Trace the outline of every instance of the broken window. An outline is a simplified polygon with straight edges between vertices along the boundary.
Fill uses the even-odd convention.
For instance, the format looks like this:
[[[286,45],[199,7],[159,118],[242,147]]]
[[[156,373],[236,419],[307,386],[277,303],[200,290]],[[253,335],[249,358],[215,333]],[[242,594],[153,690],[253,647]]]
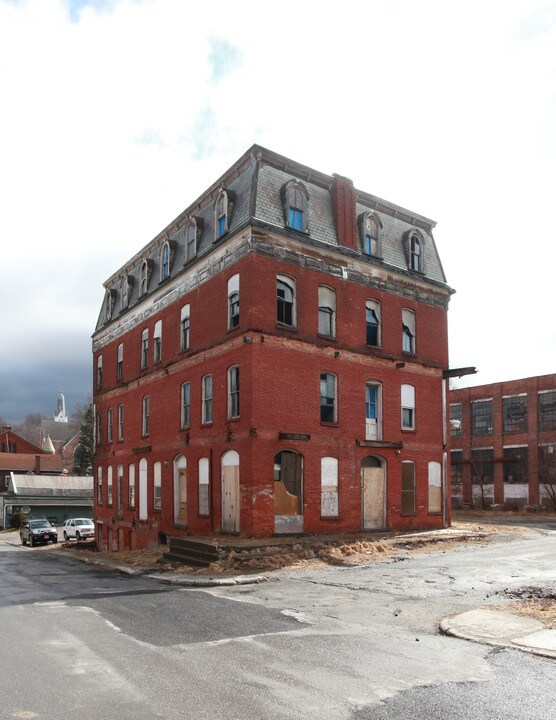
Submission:
[[[461,484],[463,481],[463,451],[451,451],[450,456],[451,480],[451,484]]]
[[[187,304],[181,308],[180,319],[180,351],[185,351],[189,349],[190,337],[190,306],[191,305]]]
[[[381,313],[380,304],[378,301],[369,299],[370,300],[366,300],[366,346],[379,347],[380,345],[380,319]]]
[[[503,432],[523,432],[527,431],[527,395],[519,395],[521,396],[507,397],[503,397]]]
[[[539,430],[552,430],[556,429],[556,390],[543,392],[538,393],[538,418]]]
[[[119,343],[117,350],[117,371],[116,373],[117,381],[121,381],[123,378],[123,359],[124,347],[123,343]]]
[[[320,416],[321,422],[332,423],[337,422],[336,391],[336,376],[329,373],[322,373],[320,376]]]
[[[524,446],[515,448],[503,447],[504,479],[504,483],[528,483],[528,446]]]
[[[363,251],[366,255],[379,256],[380,254],[380,246],[379,223],[378,219],[373,213],[366,213],[363,218],[361,225],[362,239],[361,237]]]
[[[149,332],[147,328],[142,331],[141,348],[141,368],[143,369],[147,368],[148,364],[148,354],[149,336]]]
[[[131,463],[128,467],[128,508],[135,508],[135,465]]]
[[[475,449],[471,451],[472,481],[475,484],[489,484],[493,482],[494,472],[494,453],[492,448],[488,448],[484,449]]]
[[[155,365],[161,361],[162,337],[162,320],[159,320],[155,323],[153,337],[154,342],[153,357],[153,361]]]
[[[366,385],[365,408],[366,425],[365,436],[365,440],[378,440],[382,439],[381,432],[381,385],[370,383]]]
[[[283,190],[284,213],[287,226],[301,232],[307,232],[308,226],[308,194],[305,186],[297,181],[293,180],[286,184]]]
[[[462,437],[462,403],[454,403],[450,405],[450,433],[451,437]]]
[[[107,471],[107,505],[112,507],[113,501],[113,470],[112,466],[108,466]]]
[[[275,515],[302,515],[302,476],[303,460],[301,455],[293,451],[286,450],[277,454],[274,459],[274,483]]]
[[[408,353],[415,353],[415,314],[412,310],[406,309],[402,309],[402,351]]]
[[[228,329],[232,329],[239,326],[240,316],[239,273],[228,279]]]
[[[295,323],[295,283],[292,279],[285,276],[277,276],[277,322],[282,325],[294,327]]]
[[[472,435],[490,435],[493,431],[493,420],[492,399],[486,399],[484,400],[480,400],[472,401],[471,406]]]

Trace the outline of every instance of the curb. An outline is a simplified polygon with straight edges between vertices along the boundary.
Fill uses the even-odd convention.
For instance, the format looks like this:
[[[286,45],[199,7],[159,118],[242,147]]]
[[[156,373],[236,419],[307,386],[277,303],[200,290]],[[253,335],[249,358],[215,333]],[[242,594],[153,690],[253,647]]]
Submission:
[[[260,575],[254,576],[241,576],[220,578],[181,576],[172,575],[168,576],[161,574],[148,574],[145,576],[163,583],[187,587],[207,587],[228,586],[254,584],[259,584],[264,582],[268,582],[268,578]]]

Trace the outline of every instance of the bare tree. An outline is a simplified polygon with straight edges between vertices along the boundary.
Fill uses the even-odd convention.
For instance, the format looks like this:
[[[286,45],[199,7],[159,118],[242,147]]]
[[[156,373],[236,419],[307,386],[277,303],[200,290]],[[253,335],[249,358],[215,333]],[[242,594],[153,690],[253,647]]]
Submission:
[[[472,485],[479,485],[481,496],[481,506],[484,510],[491,505],[487,502],[487,497],[485,493],[485,485],[493,484],[493,473],[494,469],[491,451],[478,450],[472,452],[471,461],[471,465]]]
[[[553,510],[556,510],[556,445],[548,445],[546,446],[539,446],[539,484],[545,492],[546,497],[548,498]]]
[[[41,436],[41,427],[43,416],[39,413],[32,413],[27,415],[23,422],[13,426],[13,431],[17,434],[36,445],[40,446]]]
[[[76,403],[74,406],[70,416],[72,421],[78,422],[82,424],[89,409],[92,404],[92,397],[88,396],[87,400],[83,403]]]

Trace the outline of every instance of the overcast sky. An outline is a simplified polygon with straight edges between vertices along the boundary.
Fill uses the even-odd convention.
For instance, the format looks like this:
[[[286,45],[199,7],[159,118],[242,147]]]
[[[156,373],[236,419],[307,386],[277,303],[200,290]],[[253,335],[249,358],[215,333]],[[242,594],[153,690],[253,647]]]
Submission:
[[[539,0],[438,0],[248,1],[192,3],[181,0],[0,0],[0,226],[1,254],[0,416],[15,424],[33,411],[52,416],[59,390],[63,390],[69,410],[91,394],[91,339],[103,297],[102,283],[160,231],[255,142],[323,172],[349,176],[359,188],[436,220],[435,238],[449,283],[456,291],[449,310],[451,367],[476,365],[480,374],[459,384],[479,384],[555,372],[556,333],[554,319],[556,116],[556,3]]]

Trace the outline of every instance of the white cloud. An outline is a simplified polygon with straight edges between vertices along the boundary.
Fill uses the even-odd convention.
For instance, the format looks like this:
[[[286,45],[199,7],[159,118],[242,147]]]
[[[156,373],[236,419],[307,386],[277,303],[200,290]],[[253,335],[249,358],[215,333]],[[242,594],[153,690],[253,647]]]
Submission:
[[[457,289],[450,315],[452,365],[477,365],[481,371],[475,383],[552,371],[556,339],[548,321],[555,254],[551,218],[555,159],[556,79],[556,4],[532,0],[450,3],[433,0],[386,0],[265,4],[244,0],[198,5],[175,0],[72,2],[61,0],[0,0],[0,89],[3,111],[0,115],[0,175],[3,301],[18,299],[5,322],[0,358],[4,364],[24,351],[25,343],[36,334],[63,339],[66,332],[92,333],[102,296],[102,282],[145,244],[255,141],[322,171],[350,176],[357,186],[438,220],[436,237],[449,283]]]

